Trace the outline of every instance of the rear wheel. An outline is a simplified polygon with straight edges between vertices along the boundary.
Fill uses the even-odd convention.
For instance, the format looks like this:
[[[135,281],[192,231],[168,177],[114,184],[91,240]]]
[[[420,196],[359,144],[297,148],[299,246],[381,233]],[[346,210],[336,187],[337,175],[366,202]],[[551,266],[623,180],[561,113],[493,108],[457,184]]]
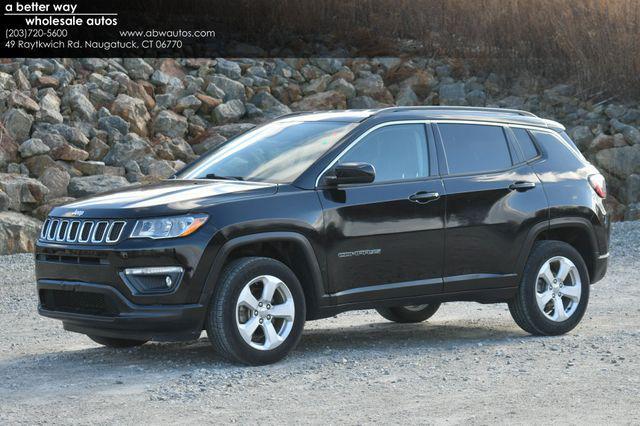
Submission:
[[[387,320],[400,323],[415,323],[424,321],[433,316],[440,307],[440,303],[431,303],[433,304],[409,305],[400,307],[376,308],[377,312]]]
[[[101,336],[87,335],[90,339],[99,344],[107,347],[116,348],[126,348],[140,346],[147,343],[147,340],[137,340],[125,339],[106,337]]]
[[[509,303],[509,309],[516,323],[524,330],[534,335],[558,335],[566,333],[574,328],[580,321],[585,313],[588,302],[590,289],[588,272],[584,261],[579,253],[571,246],[561,241],[542,241],[535,244],[527,262],[517,294]]]
[[[296,275],[285,265],[277,260],[261,257],[248,257],[236,260],[225,268],[212,298],[206,324],[207,334],[213,345],[220,354],[235,362],[252,365],[258,365],[276,362],[288,354],[300,340],[306,316],[304,294]]]

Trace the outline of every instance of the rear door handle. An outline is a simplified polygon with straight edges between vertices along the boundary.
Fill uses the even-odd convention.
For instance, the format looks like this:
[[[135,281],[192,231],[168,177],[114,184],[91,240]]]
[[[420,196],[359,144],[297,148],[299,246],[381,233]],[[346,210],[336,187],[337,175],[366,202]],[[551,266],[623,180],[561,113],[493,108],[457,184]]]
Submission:
[[[425,204],[431,201],[438,199],[440,196],[438,192],[429,192],[421,191],[409,196],[409,200],[416,203],[421,204]]]
[[[513,191],[513,190],[517,191],[522,192],[535,188],[536,184],[533,182],[518,181],[513,183],[509,185],[509,189]]]

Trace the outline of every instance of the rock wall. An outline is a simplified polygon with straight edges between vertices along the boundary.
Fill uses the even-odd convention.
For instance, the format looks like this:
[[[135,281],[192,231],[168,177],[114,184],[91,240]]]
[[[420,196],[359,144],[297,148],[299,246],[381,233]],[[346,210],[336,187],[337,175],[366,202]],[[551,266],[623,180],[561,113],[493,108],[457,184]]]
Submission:
[[[454,105],[493,106],[523,109],[564,123],[581,150],[607,177],[610,195],[607,204],[615,220],[640,219],[640,110],[637,104],[595,103],[583,100],[571,84],[552,85],[543,78],[527,75],[510,78],[494,73],[472,73],[458,61],[386,57],[366,59],[148,59],[5,59],[0,61],[0,253],[28,251],[33,248],[40,220],[44,219],[52,207],[78,198],[133,184],[152,182],[169,176],[188,162],[234,135],[258,123],[292,111],[355,108],[371,108],[395,105]]]

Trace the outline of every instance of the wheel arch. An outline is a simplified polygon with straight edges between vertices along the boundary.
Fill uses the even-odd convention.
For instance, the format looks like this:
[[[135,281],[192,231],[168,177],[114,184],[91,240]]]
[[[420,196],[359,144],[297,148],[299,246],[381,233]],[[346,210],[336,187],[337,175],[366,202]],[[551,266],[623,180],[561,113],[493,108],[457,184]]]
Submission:
[[[236,237],[226,242],[218,252],[211,267],[200,299],[200,303],[207,306],[224,267],[229,262],[240,257],[251,256],[261,256],[273,258],[280,261],[289,267],[296,274],[303,288],[307,310],[307,319],[314,319],[318,313],[321,301],[325,293],[322,274],[314,249],[308,239],[302,234],[295,232],[264,232]]]
[[[596,236],[592,226],[588,220],[578,217],[562,218],[552,219],[548,222],[540,223],[531,230],[526,241],[525,249],[522,252],[518,262],[518,272],[520,276],[524,270],[525,265],[533,246],[537,241],[550,240],[555,240],[564,242],[572,246],[579,252],[587,266],[590,278],[594,277],[596,270],[596,261],[599,254]]]

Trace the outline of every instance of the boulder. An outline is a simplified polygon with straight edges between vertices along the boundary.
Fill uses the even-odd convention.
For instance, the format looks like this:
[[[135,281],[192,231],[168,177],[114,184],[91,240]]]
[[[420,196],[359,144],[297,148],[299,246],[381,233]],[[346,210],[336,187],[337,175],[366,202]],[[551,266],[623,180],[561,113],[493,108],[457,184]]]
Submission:
[[[132,160],[137,160],[151,155],[153,151],[149,144],[143,139],[135,133],[129,133],[123,140],[114,144],[106,155],[103,160],[106,165],[120,165]]]
[[[328,85],[327,89],[337,91],[341,93],[348,99],[350,99],[356,96],[356,89],[353,85],[343,78],[337,78]]]
[[[628,221],[633,221],[640,220],[640,203],[635,203],[629,205],[626,210],[624,219]]]
[[[401,88],[396,97],[396,105],[403,106],[414,106],[419,105],[419,100],[415,92],[409,86],[405,86]]]
[[[76,199],[72,197],[62,197],[60,198],[52,199],[47,201],[32,212],[33,216],[39,219],[44,221],[47,217],[52,209],[55,207],[73,202]]]
[[[0,191],[0,211],[4,211],[8,210],[10,205],[11,201],[9,197],[4,191]]]
[[[63,123],[63,117],[60,111],[60,106],[61,102],[59,97],[54,92],[50,91],[43,96],[40,100],[39,110],[36,113],[36,121],[54,124]]]
[[[3,119],[5,128],[14,140],[19,143],[29,138],[34,119],[33,117],[20,108],[12,108],[8,110]]]
[[[245,88],[243,84],[233,80],[223,75],[214,75],[210,77],[210,81],[216,88],[221,90],[224,94],[223,99],[225,102],[231,100],[237,99],[243,102],[246,100]],[[209,85],[207,88],[207,93],[215,97],[219,97],[219,93],[212,92]]]
[[[381,76],[377,74],[368,74],[356,79],[353,83],[358,96],[368,96],[376,100],[389,103],[394,102],[389,92],[386,88],[383,80]]]
[[[571,138],[576,144],[579,149],[583,151],[588,149],[593,140],[593,134],[588,126],[577,126],[572,129],[570,129],[569,134]]]
[[[63,98],[63,102],[69,106],[73,112],[73,115],[81,120],[90,121],[94,120],[96,113],[96,109],[88,98],[88,90],[83,86],[79,85],[75,85],[70,87],[67,93]]]
[[[597,164],[613,175],[622,179],[634,173],[640,173],[640,145],[636,145],[617,148],[604,149],[595,154],[595,159]]]
[[[42,223],[36,219],[25,215],[13,212],[0,212],[0,254],[11,254],[33,252],[42,227]]]
[[[192,146],[193,151],[198,155],[201,155],[208,151],[217,147],[224,143],[227,139],[221,135],[217,133],[208,133],[206,137],[197,144]]]
[[[204,114],[208,114],[212,113],[215,108],[223,102],[222,99],[217,98],[199,93],[194,96],[200,101],[200,111],[204,113]]]
[[[319,77],[312,80],[307,84],[302,87],[302,92],[303,90],[304,95],[309,95],[316,94],[322,92],[326,90],[328,85],[332,80],[331,76],[325,74]]]
[[[108,152],[110,148],[108,144],[97,138],[92,138],[86,148],[89,155],[88,159],[94,161],[101,161]]]
[[[444,84],[440,85],[439,92],[439,99],[440,105],[449,106],[449,105],[458,106],[464,106],[468,104],[466,98],[465,91],[465,87],[464,83],[451,83],[449,84]]]
[[[99,175],[105,173],[105,163],[101,161],[86,161],[78,160],[73,163],[73,167],[79,171],[84,175]]]
[[[52,149],[51,150],[49,155],[56,160],[72,161],[81,160],[85,160],[89,157],[89,153],[87,151],[77,148],[70,144],[64,144],[59,146]]]
[[[37,102],[32,99],[20,91],[14,90],[10,95],[8,100],[10,108],[11,107],[21,108],[29,112],[37,112],[40,108]]]
[[[95,195],[105,192],[122,188],[129,186],[129,182],[123,176],[101,175],[93,175],[95,176],[81,177],[75,177],[71,179],[68,188],[69,195],[77,198]]]
[[[48,167],[42,174],[38,180],[50,190],[45,197],[45,202],[53,199],[67,196],[67,188],[71,178],[68,172],[55,167]]]
[[[218,126],[213,127],[207,130],[213,133],[217,133],[222,136],[226,138],[230,138],[237,135],[245,132],[255,127],[255,124],[249,123],[232,123],[224,125]]]
[[[37,155],[32,157],[27,158],[24,162],[30,173],[32,175],[36,177],[40,177],[45,170],[50,167],[61,167],[48,155]]]
[[[130,124],[130,130],[142,136],[147,136],[148,132],[147,123],[151,118],[148,112],[145,104],[143,100],[129,96],[121,93],[116,99],[111,106],[111,113],[120,116]]]
[[[223,124],[238,120],[245,114],[246,110],[243,102],[237,99],[233,99],[220,105],[214,109],[214,114],[213,112],[214,119],[217,124]]]
[[[45,144],[41,139],[36,138],[32,138],[25,141],[19,146],[19,151],[22,158],[28,158],[36,155],[40,155],[49,153],[50,147]]]
[[[0,189],[8,195],[10,200],[9,209],[15,211],[31,211],[46,200],[45,198],[49,191],[42,183],[37,180],[21,175],[0,173]]]
[[[111,135],[115,132],[119,133],[120,135],[124,135],[129,134],[130,124],[121,117],[117,115],[112,115],[103,117],[98,120],[98,128],[105,131]],[[113,140],[113,139],[110,135],[110,139]]]
[[[308,96],[297,102],[291,105],[291,109],[295,111],[308,111],[321,110],[342,109],[346,109],[346,98],[344,94],[334,90]]]
[[[133,79],[139,79],[148,80],[150,76],[154,71],[153,67],[147,63],[144,59],[140,58],[125,58],[123,61],[123,65],[127,72],[129,76]]]
[[[216,67],[216,72],[232,79],[239,79],[241,76],[241,70],[240,65],[235,62],[218,57]]]
[[[358,96],[351,99],[349,99],[347,104],[349,109],[373,109],[385,106],[379,102],[368,96]]]
[[[251,103],[264,112],[267,116],[274,117],[286,114],[291,113],[291,109],[279,101],[269,93],[265,92],[260,92],[251,98]]]
[[[471,106],[479,107],[483,107],[486,105],[486,101],[487,97],[485,92],[482,90],[473,90],[468,93],[466,97],[467,103]]]
[[[0,169],[4,168],[7,164],[18,162],[19,158],[18,159],[19,146],[7,132],[0,128]]]
[[[194,95],[189,95],[178,100],[174,108],[176,112],[180,113],[187,109],[190,109],[194,111],[198,110],[202,104],[202,102],[199,98]]]
[[[155,135],[159,134],[171,137],[178,137],[182,138],[186,135],[188,128],[187,119],[184,117],[169,110],[164,110],[157,115],[153,123],[153,134]]]

